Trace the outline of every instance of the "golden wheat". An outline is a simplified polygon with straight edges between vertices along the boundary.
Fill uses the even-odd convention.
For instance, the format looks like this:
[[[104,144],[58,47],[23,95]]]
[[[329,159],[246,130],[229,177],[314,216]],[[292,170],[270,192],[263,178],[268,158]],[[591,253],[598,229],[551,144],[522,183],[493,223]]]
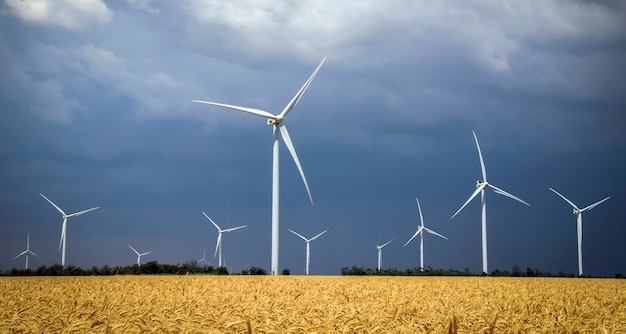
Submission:
[[[101,276],[97,277],[5,277],[0,279],[0,332],[112,333],[169,332],[194,333],[433,333],[623,333],[626,328],[626,280],[608,279],[456,277],[366,277],[242,276]]]

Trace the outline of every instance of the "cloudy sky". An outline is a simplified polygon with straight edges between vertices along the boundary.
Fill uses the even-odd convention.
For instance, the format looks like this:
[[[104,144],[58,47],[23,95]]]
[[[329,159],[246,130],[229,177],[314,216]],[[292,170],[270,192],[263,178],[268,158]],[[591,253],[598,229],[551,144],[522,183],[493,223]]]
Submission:
[[[361,1],[357,2],[259,0],[251,7],[247,1],[167,0],[3,0],[0,11],[0,270],[24,266],[23,259],[11,260],[26,247],[26,234],[39,258],[31,258],[31,267],[59,263],[60,214],[38,194],[43,193],[68,213],[100,205],[99,210],[68,220],[66,264],[83,267],[133,264],[137,258],[126,245],[154,253],[141,259],[173,264],[200,259],[205,246],[212,259],[217,233],[202,211],[226,228],[245,224],[249,227],[224,235],[225,264],[232,270],[270,266],[271,170],[272,130],[263,118],[232,110],[192,103],[196,99],[242,105],[279,113],[326,55],[328,59],[286,122],[316,203],[311,206],[298,172],[285,147],[281,147],[281,211],[280,266],[295,274],[304,273],[305,243],[287,230],[292,229],[309,238],[324,230],[329,231],[311,244],[311,274],[338,274],[343,266],[376,267],[376,244],[396,239],[383,249],[383,267],[408,268],[419,267],[419,241],[402,248],[420,222],[414,197],[420,198],[426,226],[448,237],[449,241],[425,235],[425,266],[481,271],[480,201],[476,199],[451,221],[452,214],[469,198],[482,174],[472,131],[476,130],[491,183],[531,203],[531,208],[491,192],[487,194],[489,270],[532,267],[547,271],[577,272],[576,220],[569,205],[547,189],[552,186],[582,208],[611,195],[610,200],[584,214],[583,256],[585,274],[611,276],[626,271],[626,213],[620,209],[626,198],[626,5],[616,1]]]

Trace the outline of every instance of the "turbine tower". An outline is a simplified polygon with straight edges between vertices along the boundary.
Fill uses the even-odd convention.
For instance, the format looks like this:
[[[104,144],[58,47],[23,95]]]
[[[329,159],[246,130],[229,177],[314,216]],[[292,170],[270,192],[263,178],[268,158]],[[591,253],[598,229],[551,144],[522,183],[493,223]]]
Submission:
[[[294,231],[290,229],[289,230],[289,231],[301,238],[305,241],[306,245],[306,275],[309,275],[310,252],[310,242],[316,239],[328,231],[326,230],[313,237],[309,239],[308,239]]]
[[[555,190],[549,187],[549,190],[553,191],[556,194],[568,203],[573,207],[573,212],[577,217],[577,232],[578,254],[578,270],[579,276],[583,276],[582,255],[582,213],[592,209],[610,198],[611,197],[607,197],[601,200],[582,209],[579,209],[575,204]]]
[[[324,57],[313,73],[282,111],[280,114],[275,115],[266,111],[257,109],[232,105],[198,100],[193,100],[193,102],[202,103],[236,110],[267,118],[267,125],[273,127],[273,149],[272,172],[272,222],[271,261],[271,275],[278,275],[279,263],[279,146],[281,136],[294,161],[299,171],[309,197],[311,204],[314,204],[309,187],[295,150],[286,127],[283,122],[284,118],[297,104],[325,61],[326,57]]]
[[[230,228],[222,230],[206,213],[202,212],[205,217],[210,220],[212,224],[216,227],[218,231],[218,235],[214,257],[218,254],[218,250],[219,252],[218,267],[221,267],[223,258],[222,255],[222,233],[232,232],[233,231],[247,227],[247,225],[240,226],[232,228]]]
[[[146,252],[142,253],[140,253],[135,249],[132,246],[128,245],[128,247],[136,253],[138,257],[137,260],[137,266],[141,265],[140,264],[141,255],[142,256],[147,255],[153,252],[153,251]]]
[[[406,247],[419,233],[420,237],[420,271],[424,271],[424,260],[423,239],[424,230],[429,233],[440,237],[448,241],[447,237],[446,237],[432,230],[425,227],[423,221],[423,217],[421,209],[420,202],[416,196],[416,200],[418,208],[420,220],[420,224],[417,230],[413,236],[405,243],[403,247]]]
[[[29,254],[31,254],[37,257],[39,257],[39,256],[30,250],[29,243],[29,234],[27,234],[27,247],[24,251],[13,258],[14,261],[16,259],[23,255],[26,255],[25,262],[25,268],[27,271],[28,267],[29,259]]]
[[[205,257],[206,251],[206,247],[204,247],[203,252],[203,257],[197,261],[199,263],[197,264],[202,264],[204,261],[204,266],[209,265],[209,263],[206,259]]]
[[[396,239],[393,239],[381,245],[375,244],[377,249],[378,257],[378,261],[377,270],[379,271],[381,270],[382,260],[382,248],[389,244],[390,243]]]
[[[482,255],[483,259],[482,271],[484,274],[488,274],[487,249],[486,213],[486,206],[485,189],[490,189],[496,193],[510,198],[530,206],[530,204],[511,194],[487,182],[486,171],[482,155],[476,134],[473,130],[473,133],[479,155],[483,179],[476,182],[476,189],[470,197],[451,218],[453,218],[474,198],[480,193],[481,194],[482,214]]]
[[[59,247],[60,251],[62,247],[62,267],[65,267],[66,242],[66,230],[67,222],[68,218],[79,216],[83,214],[100,208],[96,207],[85,210],[70,214],[65,214],[65,212],[44,195],[40,193],[41,196],[46,200],[61,213],[63,220],[62,226],[61,237]]]

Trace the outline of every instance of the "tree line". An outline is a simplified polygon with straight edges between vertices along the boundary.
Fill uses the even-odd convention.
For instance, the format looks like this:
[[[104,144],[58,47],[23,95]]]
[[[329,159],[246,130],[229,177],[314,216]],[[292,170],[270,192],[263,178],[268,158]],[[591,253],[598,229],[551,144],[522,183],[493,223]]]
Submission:
[[[111,267],[107,265],[100,267],[95,266],[89,269],[83,269],[79,267],[71,266],[64,267],[59,264],[55,264],[50,266],[42,266],[34,270],[28,269],[20,269],[14,268],[5,272],[0,271],[0,275],[5,276],[81,276],[104,275],[229,275],[228,269],[225,267],[201,266],[195,261],[175,265],[158,263],[157,261],[152,261],[139,265],[121,266]],[[252,266],[251,268],[242,270],[238,275],[267,275],[266,271],[262,268]],[[290,274],[287,268],[282,274]]]
[[[14,268],[8,271],[0,271],[0,276],[82,276],[105,275],[267,275],[266,269],[254,266],[235,273],[229,273],[227,267],[200,266],[197,261],[193,261],[175,265],[158,263],[157,261],[151,261],[141,265],[120,266],[112,267],[105,265],[101,267],[94,266],[88,270],[73,266],[64,267],[59,264],[48,266],[41,266],[35,270]],[[427,266],[423,271],[418,268],[409,268],[403,271],[395,268],[389,268],[380,271],[374,268],[368,268],[353,266],[340,268],[341,275],[346,276],[487,276],[483,274],[473,273],[467,267],[462,270],[452,269],[437,269]],[[519,265],[514,265],[511,270],[494,270],[489,276],[502,277],[576,277],[573,273],[564,272],[560,270],[556,273],[546,272],[528,267],[524,271]],[[284,269],[281,275],[290,275],[290,269]],[[625,278],[624,274],[618,273],[614,278]]]
[[[341,268],[341,274],[345,276],[349,275],[364,276],[487,276],[485,273],[472,273],[467,266],[464,270],[450,269],[435,269],[431,267],[426,267],[423,271],[418,268],[410,268],[403,271],[393,268],[384,269],[380,271],[374,268],[368,268],[353,266],[351,267],[345,267]],[[491,272],[489,276],[502,277],[577,277],[572,273],[568,273],[560,270],[556,273],[546,272],[528,267],[524,270],[518,265],[514,265],[510,271],[506,270],[501,271],[497,269]],[[618,273],[614,278],[624,278],[624,274]],[[592,276],[583,276],[587,278]]]

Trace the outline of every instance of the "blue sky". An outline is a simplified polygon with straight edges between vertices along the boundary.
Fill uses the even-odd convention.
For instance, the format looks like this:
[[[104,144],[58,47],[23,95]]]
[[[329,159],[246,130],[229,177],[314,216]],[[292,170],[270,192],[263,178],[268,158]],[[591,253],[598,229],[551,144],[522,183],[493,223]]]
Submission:
[[[448,241],[427,234],[425,238],[425,266],[481,271],[480,200],[472,202],[453,220],[449,219],[473,192],[481,171],[472,131],[477,131],[490,182],[530,203],[531,208],[491,192],[487,196],[489,270],[532,267],[551,272],[577,270],[576,220],[569,205],[547,189],[553,187],[581,207],[611,195],[608,201],[584,214],[583,259],[585,274],[610,276],[626,270],[626,214],[620,209],[626,198],[626,20],[626,5],[609,1],[527,1],[519,4],[500,1],[362,1],[352,5],[323,0],[309,2],[259,1],[252,6],[243,1],[162,0],[90,1],[4,0],[0,5],[0,261],[0,270],[23,266],[23,259],[10,260],[25,249],[26,233],[30,233],[31,249],[42,257],[30,259],[30,267],[60,263],[59,242],[62,218],[38,193],[43,193],[68,213],[98,206],[102,209],[68,220],[66,264],[83,267],[134,264],[136,257],[127,244],[141,252],[155,250],[141,260],[177,263],[200,259],[204,248],[213,253],[218,232],[202,214],[203,210],[223,228],[248,224],[247,228],[223,235],[225,264],[236,272],[254,266],[270,268],[271,130],[259,116],[190,102],[197,99],[242,105],[279,113],[326,55],[328,59],[286,122],[316,203],[311,206],[297,170],[283,144],[281,148],[281,211],[280,266],[296,274],[304,273],[305,243],[287,229],[309,237],[329,231],[311,244],[311,274],[339,274],[342,266],[376,267],[376,244],[397,239],[383,249],[383,267],[412,268],[419,266],[419,242],[402,247],[416,230],[419,219],[414,197],[419,196],[426,226],[448,237]]]

